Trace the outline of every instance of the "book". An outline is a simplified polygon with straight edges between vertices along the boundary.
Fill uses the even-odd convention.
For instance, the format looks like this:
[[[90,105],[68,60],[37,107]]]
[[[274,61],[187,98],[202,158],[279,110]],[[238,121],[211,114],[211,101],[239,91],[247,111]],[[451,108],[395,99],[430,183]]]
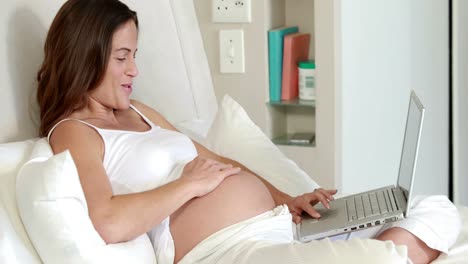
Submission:
[[[273,29],[268,31],[268,47],[269,69],[269,83],[270,101],[281,101],[282,70],[283,66],[283,40],[285,35],[295,33],[299,31],[298,26],[285,26]]]
[[[289,142],[295,144],[311,144],[315,138],[315,135],[312,133],[295,133],[290,137]]]
[[[308,33],[295,33],[284,36],[283,61],[282,77],[281,96],[281,100],[290,100],[298,97],[298,62],[303,61],[308,59],[309,54],[310,34]]]

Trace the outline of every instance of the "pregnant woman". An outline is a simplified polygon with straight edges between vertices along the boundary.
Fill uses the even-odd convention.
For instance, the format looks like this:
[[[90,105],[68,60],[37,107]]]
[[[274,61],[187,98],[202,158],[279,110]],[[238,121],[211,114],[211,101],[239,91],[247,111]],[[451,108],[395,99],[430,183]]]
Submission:
[[[133,80],[138,74],[135,58],[137,53],[138,21],[136,13],[117,0],[69,0],[60,9],[49,30],[45,45],[45,58],[37,76],[38,82],[37,98],[40,108],[40,135],[48,137],[55,154],[69,149],[76,165],[88,205],[90,218],[96,230],[107,243],[116,243],[133,239],[145,233],[151,237],[159,263],[177,263],[202,242],[214,234],[220,234],[228,228],[246,221],[255,221],[260,216],[286,209],[287,219],[300,223],[303,212],[317,218],[321,216],[314,210],[313,205],[320,202],[326,207],[337,191],[320,189],[297,197],[292,197],[282,192],[237,162],[217,155],[176,130],[163,116],[148,106],[130,99],[133,88]],[[441,251],[429,247],[414,235],[402,228],[391,228],[380,234],[379,238],[408,246],[410,258],[417,262],[427,262],[437,257]]]

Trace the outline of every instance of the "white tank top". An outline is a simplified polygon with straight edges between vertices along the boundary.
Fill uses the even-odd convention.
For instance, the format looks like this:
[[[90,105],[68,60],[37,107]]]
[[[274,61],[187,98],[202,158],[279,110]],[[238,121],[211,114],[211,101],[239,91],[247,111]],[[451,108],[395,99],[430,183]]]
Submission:
[[[48,135],[49,140],[52,132],[59,124],[67,120],[74,120],[94,128],[102,138],[105,150],[103,164],[110,181],[114,195],[118,195],[144,191],[156,188],[179,178],[185,164],[197,156],[196,148],[190,138],[183,134],[178,132],[161,128],[153,123],[137,109],[133,105],[129,106],[140,115],[150,126],[149,131],[141,132],[120,130],[102,129],[78,119],[65,119],[58,122],[50,131]],[[169,217],[168,217],[152,230],[148,234],[153,243],[158,263],[173,263],[175,250],[169,227]]]

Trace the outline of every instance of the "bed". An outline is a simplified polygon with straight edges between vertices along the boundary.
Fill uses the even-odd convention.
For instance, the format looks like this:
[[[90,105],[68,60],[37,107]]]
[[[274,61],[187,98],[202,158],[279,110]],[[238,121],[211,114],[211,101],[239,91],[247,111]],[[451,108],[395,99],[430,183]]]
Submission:
[[[34,102],[34,78],[43,56],[42,46],[48,27],[54,15],[64,1],[54,1],[45,6],[39,1],[17,0],[7,0],[2,7],[3,42],[0,46],[6,51],[7,56],[1,56],[1,72],[4,92],[0,100],[1,113],[0,128],[0,263],[42,263],[41,258],[30,239],[30,235],[24,225],[17,206],[16,181],[18,171],[30,157],[33,149],[39,140],[36,136],[37,119],[37,107]],[[134,98],[154,107],[170,120],[176,127],[201,142],[205,142],[219,106],[213,90],[211,75],[197,21],[193,1],[178,0],[142,1],[126,0],[127,4],[138,13],[140,21],[139,52],[138,59],[140,75],[135,84]],[[457,242],[451,249],[449,255],[442,255],[434,263],[444,264],[451,263],[468,263],[468,208],[460,206],[459,211],[463,218],[463,230]],[[293,194],[314,189],[315,183],[301,171],[294,167],[297,173],[281,179],[272,172],[270,180],[281,189]],[[56,263],[72,263],[67,259],[59,259]],[[291,161],[286,161],[284,166],[295,166]],[[257,170],[273,170],[267,166]],[[277,158],[287,159],[277,152]]]

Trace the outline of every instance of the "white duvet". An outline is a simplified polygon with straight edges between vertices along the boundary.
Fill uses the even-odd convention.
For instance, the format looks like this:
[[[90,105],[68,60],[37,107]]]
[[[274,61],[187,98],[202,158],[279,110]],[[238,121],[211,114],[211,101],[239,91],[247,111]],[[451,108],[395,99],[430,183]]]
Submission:
[[[225,264],[270,263],[367,263],[406,263],[407,255],[406,247],[396,246],[392,243],[366,239],[353,239],[349,241],[332,241],[328,239],[303,243],[294,240],[291,216],[286,206],[279,206],[273,210],[231,226],[212,235],[203,241],[185,256],[179,263],[184,264],[197,263],[210,264],[221,263]]]

